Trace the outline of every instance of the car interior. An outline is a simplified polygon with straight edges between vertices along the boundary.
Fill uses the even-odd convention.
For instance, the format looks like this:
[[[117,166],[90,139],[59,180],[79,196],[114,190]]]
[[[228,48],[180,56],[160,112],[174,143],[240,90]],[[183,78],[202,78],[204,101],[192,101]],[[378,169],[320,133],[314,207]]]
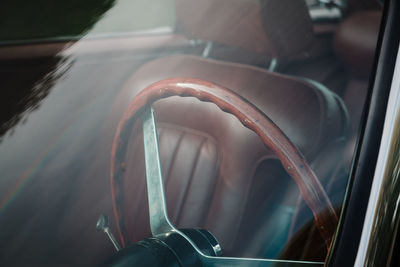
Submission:
[[[110,191],[110,152],[117,125],[132,99],[147,86],[167,78],[190,78],[203,80],[228,88],[251,103],[270,118],[299,150],[317,176],[339,218],[348,182],[355,149],[360,132],[364,105],[367,101],[381,19],[382,3],[376,0],[320,1],[262,0],[174,0],[175,24],[173,28],[144,31],[135,34],[73,38],[40,42],[6,42],[0,45],[0,81],[8,100],[1,100],[13,112],[2,114],[0,151],[3,173],[9,174],[0,189],[1,201],[0,219],[3,260],[9,266],[88,266],[101,264],[115,253],[106,236],[95,230],[95,221],[101,213],[110,215],[111,229],[117,240],[125,247],[151,237],[142,126],[137,122],[129,134],[124,164],[125,179],[118,184],[120,193],[117,200]],[[329,249],[315,225],[313,212],[302,197],[297,184],[271,149],[264,145],[257,134],[244,126],[237,118],[220,110],[216,105],[190,97],[173,96],[156,102],[153,106],[158,127],[160,154],[168,212],[171,221],[178,229],[199,228],[209,230],[218,240],[224,256],[321,262],[326,259]]]

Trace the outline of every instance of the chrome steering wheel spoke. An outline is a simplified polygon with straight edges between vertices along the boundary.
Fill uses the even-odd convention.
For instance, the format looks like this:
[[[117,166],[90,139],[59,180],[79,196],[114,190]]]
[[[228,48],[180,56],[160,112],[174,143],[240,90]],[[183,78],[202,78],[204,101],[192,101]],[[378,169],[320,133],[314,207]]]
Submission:
[[[161,235],[171,231],[175,231],[176,230],[170,221],[168,217],[164,188],[163,177],[162,173],[158,139],[157,128],[153,108],[149,105],[142,114],[144,147],[146,170],[146,176],[148,195],[150,222],[150,226],[153,236]]]

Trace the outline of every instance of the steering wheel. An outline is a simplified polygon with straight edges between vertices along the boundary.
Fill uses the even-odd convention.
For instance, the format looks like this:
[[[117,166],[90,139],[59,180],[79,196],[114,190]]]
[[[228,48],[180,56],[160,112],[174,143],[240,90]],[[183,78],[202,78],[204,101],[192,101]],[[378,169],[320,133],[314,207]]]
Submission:
[[[162,261],[166,261],[184,266],[266,266],[277,260],[234,258],[220,257],[221,251],[217,241],[208,231],[191,229],[179,230],[168,219],[159,153],[157,131],[153,110],[151,106],[155,101],[172,96],[193,97],[206,102],[212,102],[225,112],[233,114],[246,127],[254,131],[261,139],[267,147],[275,153],[286,171],[296,183],[302,197],[313,213],[315,224],[328,249],[338,221],[337,215],[326,193],[312,169],[295,146],[272,120],[256,107],[240,96],[227,88],[203,80],[188,78],[170,78],[154,83],[143,90],[132,100],[119,123],[113,142],[111,158],[111,187],[114,213],[122,246],[125,247],[126,226],[123,218],[122,199],[122,190],[124,175],[124,161],[129,135],[137,119],[141,118],[143,124],[147,187],[149,203],[150,226],[153,238],[139,242],[132,248],[123,248],[113,262],[112,266],[125,266],[121,262],[136,262],[143,259],[154,260],[154,256],[164,257]],[[171,255],[168,261],[166,255]]]

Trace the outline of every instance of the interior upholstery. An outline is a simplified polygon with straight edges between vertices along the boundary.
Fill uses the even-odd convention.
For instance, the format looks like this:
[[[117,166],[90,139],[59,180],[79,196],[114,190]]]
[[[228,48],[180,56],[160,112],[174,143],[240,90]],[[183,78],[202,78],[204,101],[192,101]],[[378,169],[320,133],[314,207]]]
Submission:
[[[350,133],[349,142],[346,149],[346,165],[349,166],[352,160],[360,123],[365,102],[367,98],[369,79],[372,70],[382,13],[380,10],[368,10],[354,13],[342,22],[335,36],[334,46],[337,54],[346,67],[347,73],[347,83],[344,90],[343,99],[349,112],[350,122]]]
[[[334,45],[337,54],[344,63],[348,71],[352,77],[366,79],[368,78],[372,67],[375,51],[382,12],[375,10],[370,11],[361,11],[352,15],[343,21],[337,31],[335,37]]]
[[[264,244],[260,242],[259,228],[250,227],[261,218],[248,215],[256,198],[258,203],[264,201],[267,205],[260,216],[270,215],[262,220],[268,228],[276,230],[282,226],[289,228],[298,194],[296,186],[276,162],[274,155],[264,146],[255,133],[243,127],[236,118],[219,110],[215,105],[190,98],[174,97],[157,102],[154,106],[160,131],[160,145],[163,170],[166,182],[166,189],[168,208],[172,221],[180,227],[199,227],[208,229],[218,238],[226,255],[240,255],[263,256],[273,251],[263,252]],[[299,148],[311,163],[320,157],[321,148],[344,136],[346,132],[346,112],[340,99],[324,87],[303,80],[269,72],[258,68],[239,64],[220,62],[193,56],[175,56],[154,60],[144,65],[131,77],[128,85],[132,90],[132,96],[153,82],[170,77],[188,77],[204,79],[224,86],[243,96],[267,114]],[[142,140],[139,133],[134,131],[127,158],[127,169],[129,180],[125,186],[126,217],[130,242],[134,242],[149,236],[148,222],[147,199],[145,191],[145,184]],[[278,193],[282,196],[289,196],[283,205],[288,207],[286,225],[267,224],[273,215],[280,216],[282,207],[265,200],[274,193]],[[281,229],[282,234],[272,249],[279,252],[285,240],[288,229]],[[245,235],[248,246],[242,246],[243,233],[249,229],[255,230]],[[272,159],[271,168],[259,168],[260,164],[268,164]],[[328,169],[334,169],[335,160],[324,166]],[[264,186],[260,187],[258,182],[260,178]],[[329,152],[331,159],[337,155]],[[263,241],[269,234],[264,232]],[[258,193],[253,192],[258,187]]]
[[[348,0],[347,2],[347,6],[346,11],[349,13],[357,12],[363,10],[382,10],[383,5],[383,1],[379,0]]]
[[[232,46],[243,48],[254,52],[266,54],[279,60],[287,60],[300,55],[310,46],[313,39],[313,30],[311,21],[305,1],[277,0],[268,0],[264,1],[250,0],[176,0],[177,31],[191,38],[217,42]]]

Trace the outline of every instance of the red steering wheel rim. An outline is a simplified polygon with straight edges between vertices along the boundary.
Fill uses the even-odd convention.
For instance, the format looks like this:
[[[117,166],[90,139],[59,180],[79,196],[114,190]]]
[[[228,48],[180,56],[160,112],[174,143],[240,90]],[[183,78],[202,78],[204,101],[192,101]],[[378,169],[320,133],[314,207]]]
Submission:
[[[122,200],[122,181],[124,177],[124,166],[123,162],[129,134],[132,129],[136,116],[142,109],[158,100],[172,96],[193,97],[206,102],[212,102],[225,112],[232,114],[239,119],[244,126],[252,130],[259,136],[266,146],[275,153],[287,172],[295,181],[302,197],[313,213],[315,224],[326,244],[328,249],[339,219],[324,189],[313,171],[300,152],[273,121],[255,106],[231,90],[207,81],[190,78],[170,78],[152,84],[139,93],[132,101],[119,122],[113,143],[111,157],[111,189],[114,213],[117,223],[117,227],[123,247],[125,245],[126,227],[124,223],[121,204]]]

